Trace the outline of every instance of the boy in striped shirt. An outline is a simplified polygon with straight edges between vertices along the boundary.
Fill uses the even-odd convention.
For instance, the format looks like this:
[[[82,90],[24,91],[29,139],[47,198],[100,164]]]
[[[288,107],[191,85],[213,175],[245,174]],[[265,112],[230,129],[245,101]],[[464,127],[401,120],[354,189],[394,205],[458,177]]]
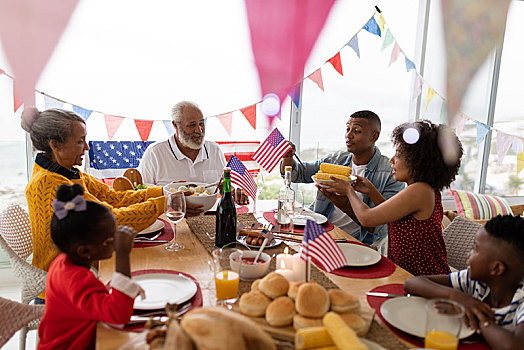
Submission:
[[[522,217],[509,215],[503,216],[499,215],[491,220],[475,234],[474,246],[468,256],[468,269],[443,275],[412,277],[405,282],[404,287],[409,293],[431,298],[442,298],[454,300],[464,306],[466,313],[466,324],[483,335],[488,344],[494,349],[522,349],[524,341],[524,221]]]

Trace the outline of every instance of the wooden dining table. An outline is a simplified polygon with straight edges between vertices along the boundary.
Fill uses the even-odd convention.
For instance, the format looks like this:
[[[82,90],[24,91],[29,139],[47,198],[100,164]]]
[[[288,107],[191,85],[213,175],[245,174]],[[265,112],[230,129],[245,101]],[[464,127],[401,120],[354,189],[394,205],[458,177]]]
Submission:
[[[192,232],[184,219],[176,225],[177,242],[185,246],[184,250],[172,252],[165,249],[166,244],[150,247],[133,249],[130,256],[132,271],[155,269],[167,269],[186,273],[194,277],[201,287],[204,306],[216,305],[214,279],[207,262],[210,257],[209,253]],[[397,266],[393,274],[383,278],[365,279],[349,278],[327,273],[328,277],[340,288],[358,297],[361,304],[361,313],[373,316],[374,311],[368,304],[366,297],[366,292],[378,286],[395,283],[403,283],[411,274]],[[96,332],[96,349],[101,350],[119,349],[122,345],[132,341],[138,333],[118,330],[99,321]],[[115,263],[114,258],[99,261],[99,277],[104,283],[110,280],[114,272]],[[334,239],[343,238],[352,241],[357,241],[341,229],[336,227],[329,232]],[[414,348],[412,344],[402,341],[407,347]],[[380,319],[376,317],[376,322],[383,323]],[[147,348],[144,343],[143,349]]]

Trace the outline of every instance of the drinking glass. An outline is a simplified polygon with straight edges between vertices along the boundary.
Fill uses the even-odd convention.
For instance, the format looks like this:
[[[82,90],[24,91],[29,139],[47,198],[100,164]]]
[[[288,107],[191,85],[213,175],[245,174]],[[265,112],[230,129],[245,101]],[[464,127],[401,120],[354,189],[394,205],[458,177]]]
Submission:
[[[211,265],[214,272],[216,292],[217,304],[224,306],[229,306],[237,301],[239,281],[242,257],[242,251],[235,248],[219,248],[212,251],[211,258]]]
[[[459,304],[450,300],[438,299],[432,299],[427,301],[426,306],[426,320],[425,343],[426,348],[442,350],[453,350],[457,349],[459,336],[463,322],[465,311],[463,307]]]
[[[259,172],[256,179],[257,189],[256,193],[256,197],[254,201],[254,204],[253,211],[256,218],[260,218],[262,217],[261,213],[257,210],[258,199],[264,187],[264,178],[263,173]]]
[[[186,210],[186,206],[185,195],[181,192],[176,192],[164,191],[165,199],[165,214],[168,220],[173,223],[174,235],[172,244],[166,247],[167,250],[172,251],[179,251],[184,249],[183,245],[177,243],[176,238],[176,224],[184,218]]]
[[[297,189],[295,192],[294,214],[296,216],[298,216],[302,214],[304,207],[304,197],[303,192]]]

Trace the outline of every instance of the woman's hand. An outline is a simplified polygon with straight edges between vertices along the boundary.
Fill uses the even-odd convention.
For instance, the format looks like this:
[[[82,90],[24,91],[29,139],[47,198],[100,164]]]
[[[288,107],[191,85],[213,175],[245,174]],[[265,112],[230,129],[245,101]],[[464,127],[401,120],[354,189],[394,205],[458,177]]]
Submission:
[[[331,176],[330,175],[330,179],[334,182],[322,182],[322,187],[323,187],[329,192],[336,193],[343,196],[348,196],[350,192],[354,191],[351,185],[348,181],[344,180]]]
[[[462,305],[465,309],[465,324],[470,328],[474,329],[478,332],[480,332],[480,324],[487,326],[491,322],[495,322],[494,316],[493,312],[488,304],[463,293],[458,291],[454,292],[456,293],[451,294],[450,299],[457,302]]]
[[[133,246],[133,242],[135,237],[136,237],[137,233],[133,228],[126,226],[118,226],[115,233],[114,238],[114,250],[118,253],[129,254]]]
[[[354,190],[364,194],[368,195],[375,189],[376,189],[374,186],[367,178],[356,175],[355,175],[357,179],[356,181],[352,183]]]

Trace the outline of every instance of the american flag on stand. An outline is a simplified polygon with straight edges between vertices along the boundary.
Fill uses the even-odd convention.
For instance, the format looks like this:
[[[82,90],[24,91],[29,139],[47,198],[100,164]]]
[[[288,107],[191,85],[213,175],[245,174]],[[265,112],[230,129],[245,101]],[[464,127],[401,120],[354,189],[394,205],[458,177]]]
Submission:
[[[304,236],[302,244],[301,258],[307,261],[307,257],[311,257],[314,262],[322,267],[325,271],[330,272],[348,264],[345,257],[341,250],[330,235],[324,229],[321,225],[319,225],[312,220],[307,220],[306,226],[304,232]]]
[[[226,166],[231,168],[231,174],[232,184],[234,184],[245,190],[248,195],[253,198],[256,198],[257,186],[251,175],[242,162],[235,156],[231,156]]]
[[[275,128],[266,139],[253,155],[253,159],[255,159],[266,171],[271,172],[282,158],[287,151],[291,149],[289,142],[284,138],[277,128]]]

